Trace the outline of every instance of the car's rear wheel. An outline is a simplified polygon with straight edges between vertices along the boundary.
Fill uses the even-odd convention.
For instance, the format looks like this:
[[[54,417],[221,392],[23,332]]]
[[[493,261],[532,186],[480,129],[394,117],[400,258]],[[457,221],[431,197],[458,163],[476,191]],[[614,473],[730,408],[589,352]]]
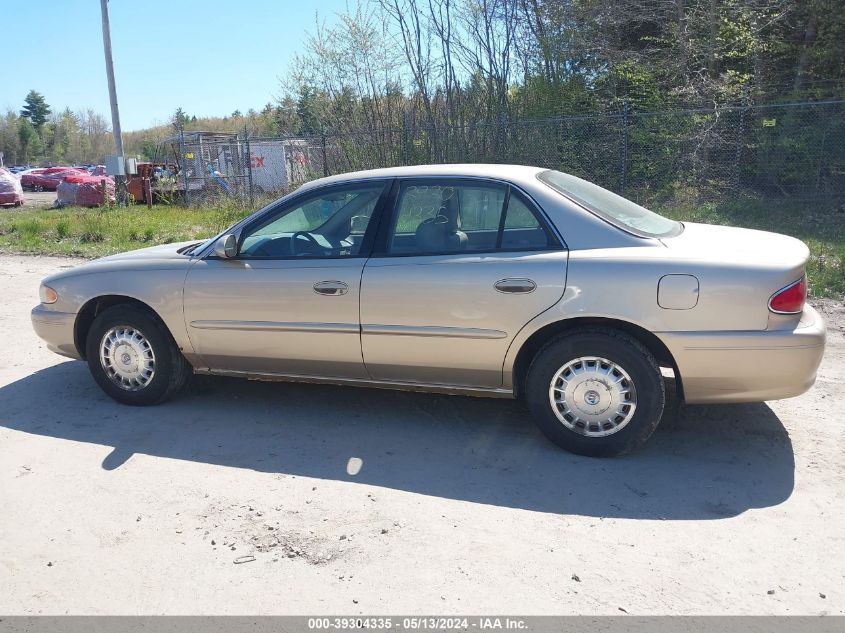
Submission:
[[[631,336],[610,328],[584,328],[570,331],[553,339],[538,352],[530,365],[525,384],[526,400],[537,425],[552,442],[573,453],[598,457],[620,455],[644,443],[651,435],[660,421],[665,404],[665,387],[658,364],[647,348]]]
[[[90,372],[100,387],[111,397],[121,403],[139,406],[157,404],[171,397],[184,385],[191,373],[190,366],[172,340],[164,325],[153,315],[141,308],[125,305],[118,305],[105,310],[94,319],[86,338],[86,354]]]

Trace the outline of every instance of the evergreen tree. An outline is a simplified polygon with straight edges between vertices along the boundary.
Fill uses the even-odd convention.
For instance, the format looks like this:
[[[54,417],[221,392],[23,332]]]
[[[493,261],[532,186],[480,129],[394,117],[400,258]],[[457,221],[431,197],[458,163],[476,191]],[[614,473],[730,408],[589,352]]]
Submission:
[[[20,114],[21,117],[28,119],[36,130],[40,130],[47,120],[51,110],[43,95],[34,90],[30,90],[25,99],[25,104]]]
[[[183,129],[187,123],[191,120],[181,107],[178,107],[174,113],[171,120],[171,124],[175,131],[179,131]]]

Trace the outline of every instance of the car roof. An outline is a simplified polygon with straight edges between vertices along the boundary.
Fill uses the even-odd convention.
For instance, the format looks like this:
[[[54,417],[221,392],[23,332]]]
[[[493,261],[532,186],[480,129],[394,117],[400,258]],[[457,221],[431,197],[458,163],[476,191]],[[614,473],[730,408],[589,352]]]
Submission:
[[[383,178],[410,177],[451,177],[488,178],[504,180],[516,183],[535,182],[536,175],[545,170],[538,167],[519,165],[476,163],[478,164],[433,164],[384,168],[352,172],[330,176],[311,181],[302,187],[308,189],[329,184],[360,180]]]

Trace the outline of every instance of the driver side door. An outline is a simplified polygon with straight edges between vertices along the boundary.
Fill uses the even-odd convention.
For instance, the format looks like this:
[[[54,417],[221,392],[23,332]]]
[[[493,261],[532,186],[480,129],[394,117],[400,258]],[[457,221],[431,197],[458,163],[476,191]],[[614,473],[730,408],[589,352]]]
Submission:
[[[229,259],[207,256],[189,269],[184,288],[184,311],[187,330],[195,350],[212,373],[273,374],[346,378],[367,378],[360,347],[359,294],[362,270],[373,244],[376,220],[384,207],[390,182],[383,180],[326,187],[298,196],[260,216],[241,231],[238,255]]]

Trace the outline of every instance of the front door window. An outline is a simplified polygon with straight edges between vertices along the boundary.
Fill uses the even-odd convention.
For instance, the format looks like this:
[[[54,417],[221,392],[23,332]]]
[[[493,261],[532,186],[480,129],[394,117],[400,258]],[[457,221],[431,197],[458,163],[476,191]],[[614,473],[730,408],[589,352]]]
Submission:
[[[373,185],[341,188],[315,194],[267,218],[259,224],[248,229],[242,237],[239,256],[245,258],[353,257],[359,256],[365,233],[384,188],[382,182]]]

